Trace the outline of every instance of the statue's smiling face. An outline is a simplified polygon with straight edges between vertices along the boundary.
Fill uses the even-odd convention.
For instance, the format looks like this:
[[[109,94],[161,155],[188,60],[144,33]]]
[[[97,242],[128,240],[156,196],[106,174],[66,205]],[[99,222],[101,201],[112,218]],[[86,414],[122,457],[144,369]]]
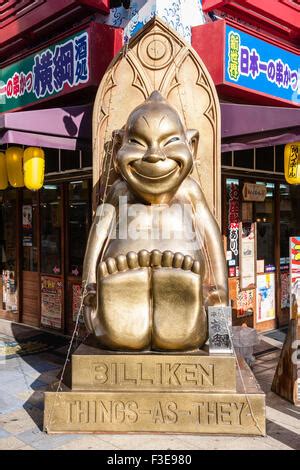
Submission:
[[[177,112],[162,99],[148,101],[134,110],[129,117],[124,132],[121,146],[116,156],[116,165],[119,172],[135,193],[147,202],[154,203],[167,202],[190,172],[193,165],[193,157],[190,143],[179,116]]]

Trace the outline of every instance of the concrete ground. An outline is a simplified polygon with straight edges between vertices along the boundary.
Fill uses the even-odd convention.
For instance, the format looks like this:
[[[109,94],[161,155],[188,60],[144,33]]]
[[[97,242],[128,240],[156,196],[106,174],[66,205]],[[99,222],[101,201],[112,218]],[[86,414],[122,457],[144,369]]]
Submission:
[[[7,449],[23,450],[36,449],[65,449],[140,450],[144,449],[157,450],[193,450],[236,449],[291,450],[300,449],[300,409],[270,392],[271,384],[285,335],[279,330],[268,335],[263,335],[260,344],[256,349],[255,376],[266,394],[267,408],[267,437],[245,437],[182,435],[115,435],[111,434],[91,435],[47,435],[42,431],[43,411],[43,393],[49,383],[53,382],[61,371],[69,344],[69,338],[45,333],[40,330],[0,320],[0,450]]]

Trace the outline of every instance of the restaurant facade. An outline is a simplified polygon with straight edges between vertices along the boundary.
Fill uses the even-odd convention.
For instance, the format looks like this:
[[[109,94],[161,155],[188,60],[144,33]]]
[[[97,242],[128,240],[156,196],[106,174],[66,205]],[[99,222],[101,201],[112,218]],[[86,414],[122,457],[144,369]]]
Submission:
[[[82,265],[87,238],[92,218],[92,105],[97,88],[108,65],[124,43],[149,18],[137,1],[136,10],[113,7],[105,1],[74,1],[48,2],[25,15],[19,15],[18,31],[13,25],[12,12],[7,11],[4,33],[1,37],[0,90],[0,151],[5,152],[8,147],[42,147],[45,153],[45,178],[43,188],[38,191],[10,187],[0,192],[1,265],[0,318],[72,334],[80,303]],[[199,13],[197,22],[175,21],[171,10],[162,18],[172,26],[180,24],[178,28],[199,54],[212,76],[221,101],[222,132],[222,230],[227,262],[234,324],[244,323],[263,331],[286,325],[289,318],[290,285],[289,266],[289,237],[300,235],[300,186],[287,184],[284,174],[284,152],[286,144],[300,141],[299,30],[293,25],[288,29],[290,6],[286,5],[286,18],[281,11],[276,27],[271,28],[269,22],[259,23],[257,2],[253,1],[246,18],[241,10],[227,7],[233,2],[202,1],[203,11],[199,2],[190,2]],[[154,5],[159,16],[163,10],[160,2],[146,2]],[[210,44],[214,44],[214,54],[211,54]],[[293,14],[300,16],[298,8]],[[25,38],[30,36],[30,46]]]

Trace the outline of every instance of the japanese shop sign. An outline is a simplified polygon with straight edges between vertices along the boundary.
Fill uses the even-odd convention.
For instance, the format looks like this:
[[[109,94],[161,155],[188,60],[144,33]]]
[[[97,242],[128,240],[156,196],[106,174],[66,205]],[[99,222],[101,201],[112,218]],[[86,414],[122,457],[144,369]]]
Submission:
[[[261,202],[265,200],[267,193],[267,189],[265,185],[263,184],[245,183],[242,192],[244,201]]]
[[[232,27],[227,24],[225,31],[225,82],[229,82],[240,86],[249,89],[287,101],[300,102],[299,96],[300,90],[300,56],[296,54],[262,40]]]
[[[51,97],[77,87],[88,82],[90,77],[89,62],[89,31],[81,31],[50,46],[17,62],[10,65],[0,71],[0,112],[7,111],[27,105],[38,101],[42,99]]]
[[[284,156],[284,163],[285,177],[286,181],[290,184],[300,184],[300,142],[285,145]]]
[[[228,217],[227,240],[227,250],[230,255],[228,258],[229,272],[229,277],[234,277],[237,275],[236,272],[239,261],[239,185],[232,182],[227,186],[228,208]]]

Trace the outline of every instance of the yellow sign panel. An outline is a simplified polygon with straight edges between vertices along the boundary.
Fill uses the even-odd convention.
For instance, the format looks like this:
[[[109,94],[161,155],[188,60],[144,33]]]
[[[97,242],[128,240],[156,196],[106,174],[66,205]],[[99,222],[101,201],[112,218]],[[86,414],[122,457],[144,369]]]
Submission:
[[[286,181],[290,184],[300,184],[300,141],[295,143],[288,144],[285,146],[284,157],[284,161],[285,177]]]

